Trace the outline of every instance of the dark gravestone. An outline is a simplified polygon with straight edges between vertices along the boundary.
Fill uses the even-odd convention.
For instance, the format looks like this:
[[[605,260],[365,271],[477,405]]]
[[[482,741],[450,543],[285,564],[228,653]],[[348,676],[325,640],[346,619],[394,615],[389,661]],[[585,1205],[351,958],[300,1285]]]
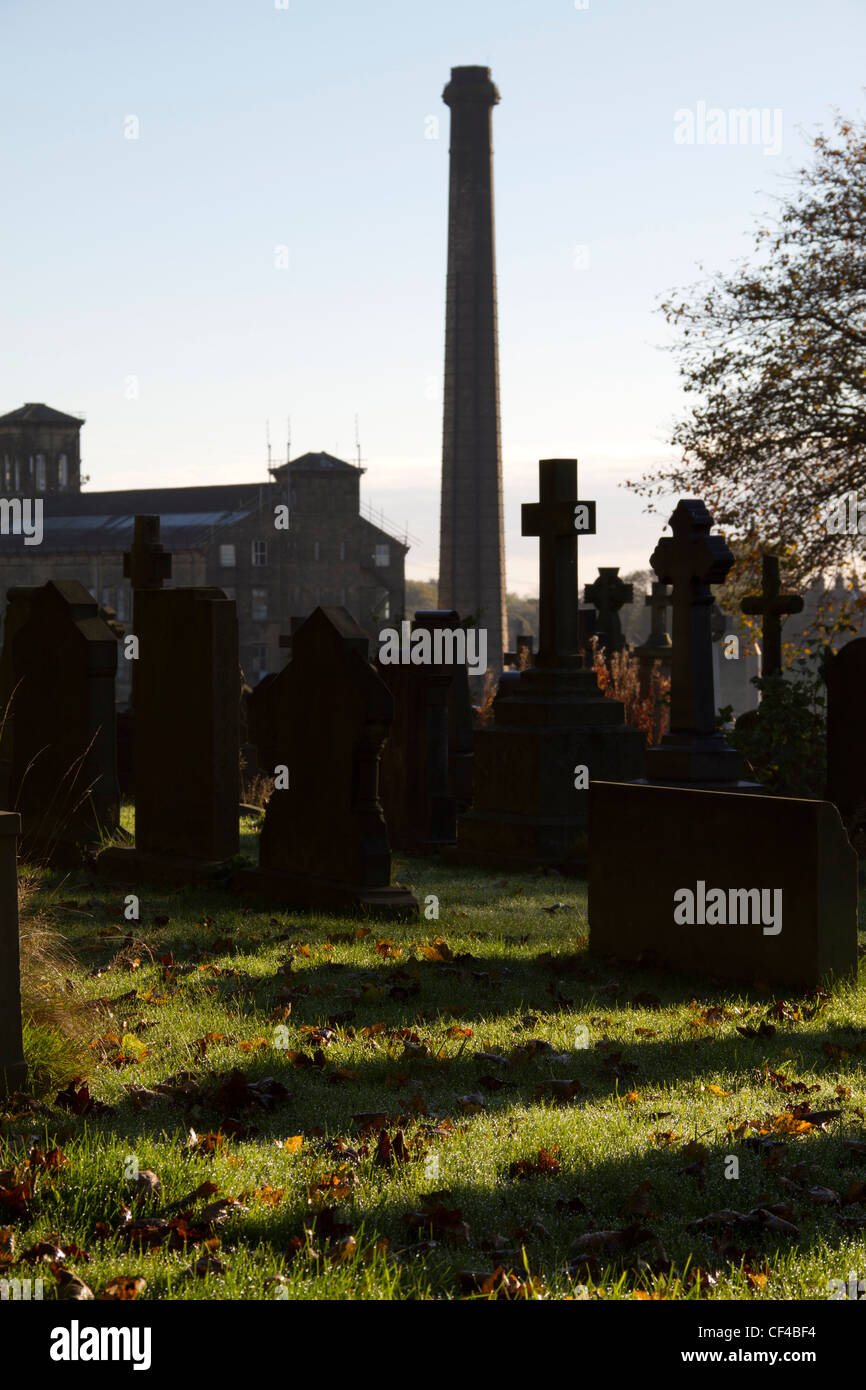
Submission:
[[[475,733],[474,793],[472,811],[459,818],[455,862],[528,870],[547,865],[577,874],[586,864],[587,776],[640,777],[644,770],[644,739],[640,731],[625,728],[621,703],[602,696],[593,670],[583,669],[579,644],[577,536],[595,531],[595,505],[577,500],[577,460],[544,460],[539,465],[541,502],[523,507],[523,534],[540,537],[539,649],[533,667],[509,676],[493,703],[493,722]]]
[[[590,951],[712,978],[738,980],[789,989],[812,989],[832,979],[853,978],[857,968],[857,862],[835,807],[826,802],[773,798],[646,785],[593,782],[590,791]]]
[[[739,775],[739,755],[716,730],[712,638],[712,584],[722,583],[735,560],[722,537],[710,536],[712,518],[701,500],[681,499],[670,520],[673,536],[660,540],[649,562],[661,582],[672,584],[673,640],[670,703],[670,729],[658,746],[647,751],[647,775],[653,781],[736,786]]]
[[[16,838],[20,828],[20,819],[17,814],[4,812],[0,814],[0,1098],[26,1088],[26,1068],[23,1052],[20,978],[20,962]]]
[[[15,587],[7,591],[5,612],[3,624],[3,644],[0,656],[0,808],[12,806],[10,799],[13,751],[14,705],[13,697],[15,684],[13,673],[13,660],[12,653],[14,638],[29,616],[31,595],[35,592],[35,587]]]
[[[441,845],[456,843],[457,800],[451,778],[450,709],[460,691],[468,703],[468,682],[456,682],[459,663],[430,665],[377,664],[376,669],[395,699],[394,720],[380,760],[379,795],[393,849],[425,851]],[[454,610],[416,612],[412,631],[459,630],[459,615]]]
[[[741,611],[747,615],[760,615],[762,619],[762,660],[761,673],[764,678],[779,675],[782,669],[782,655],[781,640],[782,622],[785,615],[802,612],[804,605],[803,597],[792,594],[781,594],[779,558],[766,553],[762,558],[762,592],[757,595],[748,595],[741,601]]]
[[[125,565],[134,587],[134,632],[140,648],[133,670],[135,814],[135,849],[108,849],[99,858],[100,870],[128,881],[139,879],[178,883],[193,882],[238,853],[239,660],[236,604],[215,587],[162,589],[162,581],[170,572],[170,557],[162,551],[152,518],[136,518],[135,540]]]
[[[594,606],[597,612],[596,632],[608,658],[626,645],[618,612],[624,604],[633,602],[633,585],[620,579],[618,567],[600,567],[598,578],[584,588],[584,601]]]
[[[827,798],[836,805],[847,822],[851,822],[852,833],[866,826],[866,710],[866,638],[859,638],[845,644],[827,663],[825,674],[827,689]]]
[[[119,792],[117,780],[114,690],[117,665],[117,638],[98,615],[98,605],[78,581],[52,581],[26,593],[22,602],[27,613],[11,640],[13,700],[12,759],[9,800],[22,817],[22,856],[67,865],[80,861],[82,848],[97,846],[103,836],[115,833],[119,823]]]
[[[649,692],[652,670],[657,661],[661,663],[662,674],[669,676],[672,662],[672,643],[667,628],[667,610],[672,604],[668,585],[654,580],[651,592],[645,596],[645,606],[651,610],[651,622],[650,631],[644,643],[634,649],[638,658],[641,695],[645,695]]]
[[[344,608],[318,608],[292,636],[292,662],[254,695],[255,720],[260,759],[276,774],[278,784],[268,802],[260,840],[259,868],[238,873],[234,883],[241,889],[296,908],[387,917],[418,916],[418,902],[405,888],[391,885],[391,858],[386,824],[378,797],[378,761],[394,717],[394,698],[368,659],[368,637]]]

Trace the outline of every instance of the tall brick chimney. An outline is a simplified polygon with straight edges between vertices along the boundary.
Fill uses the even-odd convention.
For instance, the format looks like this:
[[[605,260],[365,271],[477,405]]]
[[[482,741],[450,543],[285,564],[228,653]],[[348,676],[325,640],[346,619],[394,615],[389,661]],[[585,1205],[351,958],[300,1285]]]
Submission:
[[[462,618],[475,613],[488,635],[488,665],[498,675],[507,638],[499,403],[497,302],[496,297],[492,159],[492,108],[501,99],[487,67],[454,67],[442,97],[451,110],[450,175],[439,588],[439,609],[456,609]]]

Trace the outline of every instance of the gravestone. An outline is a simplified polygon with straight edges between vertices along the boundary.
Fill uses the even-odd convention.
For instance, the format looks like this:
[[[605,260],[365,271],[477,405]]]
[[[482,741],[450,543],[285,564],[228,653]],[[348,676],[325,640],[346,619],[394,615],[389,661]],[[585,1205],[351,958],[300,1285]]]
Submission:
[[[590,786],[590,948],[593,952],[711,976],[795,988],[812,988],[832,978],[848,978],[857,968],[857,862],[835,808],[826,802],[762,796],[760,786],[737,781],[737,757],[713,727],[712,584],[722,582],[734,560],[722,539],[709,535],[712,519],[701,501],[681,500],[672,518],[673,538],[661,540],[650,562],[662,581],[673,583],[672,729],[658,749],[647,750],[650,782],[617,783],[599,779]]]
[[[670,731],[647,754],[647,775],[650,780],[707,786],[712,789],[738,785],[740,757],[716,729],[712,637],[713,584],[722,583],[735,560],[722,537],[709,535],[713,521],[702,500],[682,499],[669,520],[674,536],[661,538],[649,562],[661,582],[672,585],[673,635],[670,702]]]
[[[170,576],[171,559],[159,543],[159,517],[137,517],[132,551],[125,557],[125,572],[133,583],[134,611],[133,626],[139,653],[133,668],[135,815],[135,847],[105,849],[97,862],[101,871],[127,881],[195,882],[238,853],[239,658],[236,605],[219,588],[162,588],[163,580]]]
[[[747,615],[760,615],[762,619],[762,653],[761,676],[766,678],[781,674],[782,666],[782,654],[781,637],[783,619],[785,615],[803,612],[804,602],[801,596],[781,593],[779,558],[775,555],[764,554],[762,558],[762,590],[760,594],[746,596],[741,603],[741,611]]]
[[[825,671],[827,690],[827,798],[835,804],[854,833],[866,827],[866,719],[863,714],[866,701],[866,638],[858,638],[847,643],[829,659]]]
[[[394,718],[394,698],[368,658],[368,636],[344,608],[317,608],[292,636],[292,662],[254,695],[255,720],[260,760],[279,776],[268,803],[260,839],[259,868],[238,873],[234,881],[237,888],[298,909],[368,914],[377,918],[415,917],[419,904],[407,889],[391,884],[391,857],[386,824],[378,796],[379,759]]]
[[[593,782],[590,789],[590,875],[588,907],[591,953],[655,967],[785,989],[808,989],[857,975],[857,861],[835,807],[826,802],[648,785]]]
[[[584,588],[584,600],[595,607],[597,613],[596,630],[600,643],[604,647],[607,660],[626,645],[618,612],[623,605],[633,601],[633,584],[620,580],[618,567],[599,567],[598,579]]]
[[[592,669],[584,669],[579,644],[579,615],[577,556],[578,537],[595,531],[595,503],[578,501],[576,459],[540,461],[540,502],[523,506],[523,535],[540,537],[539,647],[533,667],[511,675],[493,703],[493,722],[475,733],[473,809],[459,819],[457,849],[446,854],[457,862],[527,870],[549,865],[572,874],[586,869],[588,776],[640,777],[644,770],[644,735],[624,725],[622,703],[603,697]]]
[[[19,610],[11,628],[12,739],[9,802],[22,816],[21,856],[68,867],[81,861],[83,851],[117,831],[119,820],[119,792],[117,778],[114,691],[117,666],[117,638],[100,616],[96,602],[78,581],[52,581],[25,591],[10,590],[9,600]]]
[[[35,591],[35,587],[16,587],[7,591],[3,628],[3,643],[0,655],[0,808],[10,808],[13,744],[14,714],[13,642],[15,636],[29,616],[31,595]]]
[[[667,610],[671,605],[669,585],[654,580],[650,593],[645,596],[644,605],[650,609],[651,615],[650,631],[645,641],[634,649],[639,661],[639,677],[641,694],[646,696],[650,688],[652,672],[656,662],[661,662],[662,675],[669,675],[672,661],[672,644],[667,628]]]
[[[21,1002],[18,894],[16,859],[16,837],[20,830],[20,818],[16,813],[2,812],[0,816],[0,1098],[26,1089],[27,1072],[23,1051]]]
[[[469,703],[468,681],[457,682],[458,665],[466,672],[465,663],[430,665],[379,664],[375,667],[394,697],[395,711],[393,723],[380,760],[379,793],[392,848],[425,852],[441,845],[456,843],[457,800],[451,777],[450,714],[458,694]],[[413,631],[458,630],[460,616],[453,610],[416,612]],[[471,722],[471,708],[466,713]]]

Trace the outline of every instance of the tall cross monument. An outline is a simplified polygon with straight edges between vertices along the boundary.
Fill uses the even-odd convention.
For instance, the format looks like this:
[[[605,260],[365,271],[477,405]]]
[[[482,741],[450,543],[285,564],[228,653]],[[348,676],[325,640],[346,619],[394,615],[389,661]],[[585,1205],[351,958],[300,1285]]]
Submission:
[[[500,673],[507,637],[499,402],[497,309],[495,267],[492,156],[492,108],[501,99],[487,67],[454,67],[442,98],[451,110],[451,132],[443,440],[438,607],[457,610],[463,619],[474,615],[487,633],[488,661],[495,676]]]

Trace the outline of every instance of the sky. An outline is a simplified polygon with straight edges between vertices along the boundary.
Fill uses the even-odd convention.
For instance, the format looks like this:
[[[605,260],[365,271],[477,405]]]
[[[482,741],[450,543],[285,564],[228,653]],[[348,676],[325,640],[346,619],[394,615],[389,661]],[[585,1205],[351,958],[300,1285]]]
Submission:
[[[722,5],[679,0],[366,0],[152,0],[138,6],[95,0],[0,0],[4,77],[0,92],[0,175],[3,181],[0,413],[34,400],[86,417],[81,451],[90,489],[253,481],[266,478],[268,427],[274,463],[285,460],[290,416],[292,456],[320,448],[354,460],[357,416],[365,502],[414,537],[406,575],[421,580],[437,573],[448,178],[448,112],[440,97],[453,65],[489,65],[502,97],[493,114],[503,467],[508,588],[537,594],[537,541],[520,537],[520,503],[537,498],[539,458],[578,457],[581,496],[598,501],[598,534],[581,542],[581,582],[589,582],[600,564],[643,569],[670,510],[654,516],[623,484],[671,459],[671,424],[687,407],[659,300],[751,252],[752,235],[808,157],[808,140],[835,112],[863,117],[864,0],[728,0]],[[742,107],[763,112],[764,134],[722,145],[698,141],[701,111]],[[695,117],[695,140],[687,144],[684,111]]]

